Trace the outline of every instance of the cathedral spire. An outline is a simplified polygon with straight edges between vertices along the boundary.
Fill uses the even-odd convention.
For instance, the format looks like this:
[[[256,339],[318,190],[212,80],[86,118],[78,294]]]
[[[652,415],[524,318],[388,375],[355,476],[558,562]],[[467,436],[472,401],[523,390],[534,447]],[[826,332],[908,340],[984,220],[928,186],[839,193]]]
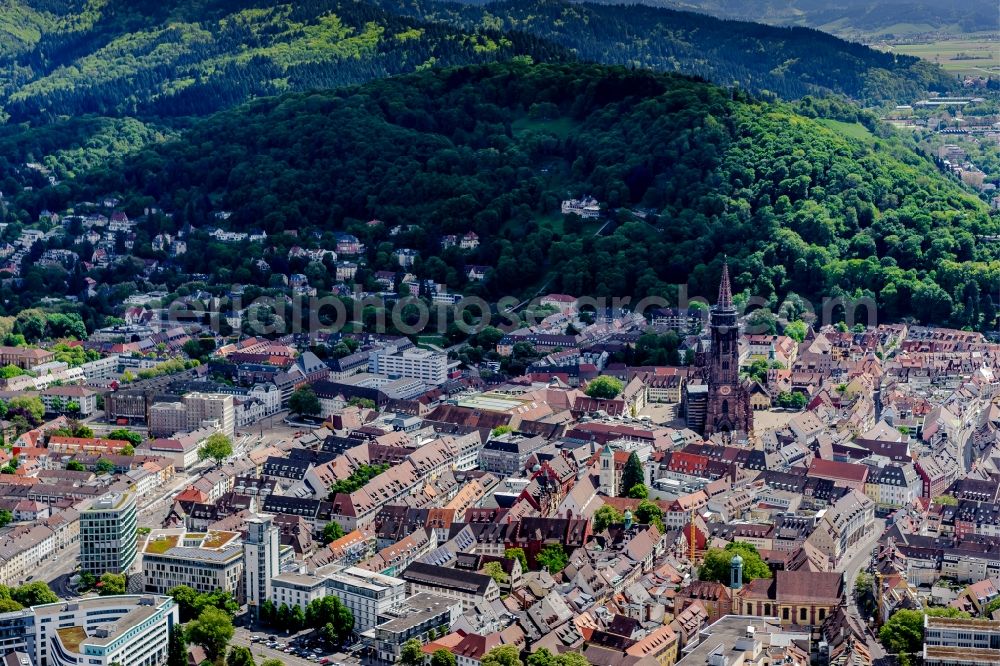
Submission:
[[[733,309],[733,301],[728,266],[728,257],[725,257],[721,280],[718,294],[717,307],[721,310]]]

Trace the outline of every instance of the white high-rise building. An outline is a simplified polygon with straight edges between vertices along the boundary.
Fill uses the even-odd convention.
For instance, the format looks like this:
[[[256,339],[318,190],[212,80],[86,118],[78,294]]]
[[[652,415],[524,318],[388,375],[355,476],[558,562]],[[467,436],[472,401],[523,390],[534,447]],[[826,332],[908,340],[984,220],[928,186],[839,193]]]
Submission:
[[[244,565],[246,601],[252,617],[258,618],[261,604],[271,596],[271,581],[279,572],[279,550],[280,544],[279,529],[273,522],[273,517],[269,515],[258,515],[247,520],[248,531],[244,546]]]

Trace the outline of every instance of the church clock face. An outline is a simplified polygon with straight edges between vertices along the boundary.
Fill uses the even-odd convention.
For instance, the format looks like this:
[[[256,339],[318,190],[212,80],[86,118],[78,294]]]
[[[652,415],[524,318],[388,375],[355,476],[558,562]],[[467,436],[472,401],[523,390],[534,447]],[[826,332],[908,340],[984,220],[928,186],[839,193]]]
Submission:
[[[730,394],[732,389],[728,386],[722,386],[724,387],[720,387],[719,392],[721,395],[726,396]]]

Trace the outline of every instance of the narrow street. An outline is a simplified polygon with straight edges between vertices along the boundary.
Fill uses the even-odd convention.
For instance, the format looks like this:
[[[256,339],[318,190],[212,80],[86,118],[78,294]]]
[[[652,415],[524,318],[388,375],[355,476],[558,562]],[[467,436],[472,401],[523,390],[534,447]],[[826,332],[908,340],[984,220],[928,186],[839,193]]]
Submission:
[[[860,571],[867,568],[871,561],[873,549],[878,542],[886,527],[884,519],[876,518],[875,527],[864,541],[859,544],[855,552],[843,568],[845,590],[844,594],[847,602],[847,612],[859,621],[862,625],[867,626],[868,618],[861,617],[854,594],[854,585]],[[874,660],[885,657],[885,651],[872,633],[868,635],[868,646]]]

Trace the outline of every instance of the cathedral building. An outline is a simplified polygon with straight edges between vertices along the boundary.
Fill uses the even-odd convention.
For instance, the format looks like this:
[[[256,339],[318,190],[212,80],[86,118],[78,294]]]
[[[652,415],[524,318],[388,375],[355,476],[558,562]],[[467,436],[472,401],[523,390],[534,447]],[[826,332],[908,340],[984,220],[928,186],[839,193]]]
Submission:
[[[703,358],[702,376],[707,385],[707,400],[705,410],[703,434],[706,438],[719,434],[735,442],[741,439],[748,439],[752,433],[753,423],[753,414],[750,402],[750,381],[739,377],[739,330],[738,315],[733,300],[727,262],[723,268],[717,303],[711,312],[710,326],[711,340],[709,351]]]

